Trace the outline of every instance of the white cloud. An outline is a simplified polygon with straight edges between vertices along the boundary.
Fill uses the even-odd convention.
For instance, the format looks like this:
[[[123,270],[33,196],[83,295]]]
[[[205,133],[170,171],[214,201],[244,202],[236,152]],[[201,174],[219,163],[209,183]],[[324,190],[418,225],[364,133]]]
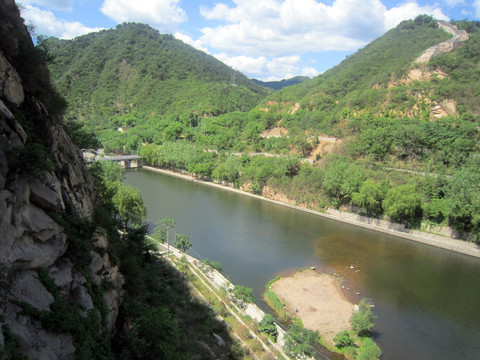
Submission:
[[[179,24],[187,20],[187,16],[181,7],[178,7],[179,0],[138,0],[134,1],[130,0],[105,0],[101,8],[102,13],[114,20],[120,23],[125,22],[140,22],[147,23],[157,28],[162,31],[172,32]]]
[[[320,52],[333,50],[342,51],[355,50],[376,38],[403,20],[425,13],[444,19],[447,18],[438,7],[428,6],[421,6],[411,0],[389,10],[378,0],[335,0],[330,6],[316,0],[233,0],[234,6],[229,6],[224,3],[218,3],[212,8],[201,7],[201,15],[208,20],[214,20],[222,24],[215,27],[206,27],[202,29],[201,42],[210,48],[215,48],[223,52],[258,57],[262,55],[273,56],[286,56],[311,52]]]
[[[39,9],[30,5],[25,5],[25,6],[21,13],[22,17],[26,20],[27,23],[32,23],[35,27],[35,33],[39,35],[54,36],[63,39],[70,39],[84,34],[101,30],[103,28],[90,28],[78,22],[70,22],[57,19],[53,13],[49,11]]]
[[[305,76],[314,77],[320,74],[320,72],[316,69],[312,67],[304,67],[303,69],[302,67],[301,75]]]
[[[74,0],[20,0],[19,2],[23,5],[29,5],[33,4],[37,5],[44,6],[51,9],[65,11],[70,11],[74,8],[73,7]]]
[[[260,57],[236,56],[231,57],[224,53],[220,53],[220,54],[213,55],[219,60],[237,70],[254,77],[260,77],[264,76],[268,74],[267,67],[268,61],[266,57]]]
[[[475,16],[477,19],[480,18],[480,0],[474,0],[473,2],[473,6],[475,9]]]
[[[250,77],[268,81],[279,80],[293,77],[301,73],[308,76],[316,76],[319,72],[315,69],[311,67],[302,67],[301,57],[297,55],[283,57],[269,58],[262,56],[256,57],[242,56],[229,56],[224,53],[214,55],[216,58],[233,68],[238,70]]]
[[[174,37],[195,48],[208,54],[209,54],[209,50],[204,46],[200,40],[195,40],[189,36],[180,32],[175,32]]]
[[[442,10],[440,8],[432,6],[420,6],[415,2],[408,2],[402,4],[387,11],[385,17],[385,27],[388,29],[392,28],[399,24],[401,21],[414,18],[418,15],[423,14],[427,14],[432,16],[437,19],[442,20],[449,20],[447,16],[443,14]]]

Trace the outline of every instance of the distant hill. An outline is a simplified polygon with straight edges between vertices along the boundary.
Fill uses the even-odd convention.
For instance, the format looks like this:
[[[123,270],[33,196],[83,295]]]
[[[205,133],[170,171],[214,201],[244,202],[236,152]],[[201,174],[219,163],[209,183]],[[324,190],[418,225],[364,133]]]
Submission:
[[[69,117],[105,122],[108,118],[121,116],[133,112],[158,116],[169,114],[185,116],[194,113],[200,116],[204,114],[217,115],[237,110],[245,111],[253,108],[266,93],[265,89],[251,81],[239,72],[234,70],[211,56],[195,49],[170,35],[162,35],[148,25],[129,23],[118,26],[114,29],[93,33],[71,40],[47,39],[45,43],[51,56],[56,60],[49,66],[56,87],[69,103]]]
[[[296,76],[294,77],[289,79],[285,79],[278,81],[266,81],[266,82],[259,80],[256,79],[252,79],[253,82],[264,87],[269,88],[275,90],[279,90],[285,87],[302,83],[303,82],[310,79],[308,76]]]

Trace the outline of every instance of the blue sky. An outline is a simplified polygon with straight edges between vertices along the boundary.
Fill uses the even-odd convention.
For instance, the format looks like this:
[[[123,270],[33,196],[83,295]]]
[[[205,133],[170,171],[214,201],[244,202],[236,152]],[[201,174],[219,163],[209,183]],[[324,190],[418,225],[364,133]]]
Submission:
[[[327,70],[357,50],[383,34],[403,20],[413,18],[420,14],[429,14],[438,19],[463,19],[478,20],[480,16],[480,0],[419,0],[415,1],[373,0],[206,0],[16,0],[27,23],[35,25],[35,34],[69,39],[89,32],[115,27],[118,23],[129,22],[147,23],[161,32],[173,34],[177,38],[216,57],[230,66],[241,71],[249,77],[264,80],[277,80],[298,75],[314,76]]]

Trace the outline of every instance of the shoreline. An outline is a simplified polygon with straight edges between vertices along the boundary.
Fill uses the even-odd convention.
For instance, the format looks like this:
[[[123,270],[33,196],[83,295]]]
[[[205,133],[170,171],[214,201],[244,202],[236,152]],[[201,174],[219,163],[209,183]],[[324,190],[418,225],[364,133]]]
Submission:
[[[401,231],[377,224],[374,224],[380,220],[373,218],[367,218],[354,213],[346,213],[331,209],[327,209],[332,213],[323,212],[306,208],[267,198],[263,196],[253,194],[224,185],[198,179],[190,175],[176,172],[172,170],[161,169],[149,166],[144,166],[141,168],[151,171],[199,183],[205,185],[247,196],[279,205],[344,223],[380,232],[443,249],[470,256],[480,258],[480,246],[474,243],[464,241],[444,236],[432,234],[417,230]],[[397,224],[389,223],[393,227]]]

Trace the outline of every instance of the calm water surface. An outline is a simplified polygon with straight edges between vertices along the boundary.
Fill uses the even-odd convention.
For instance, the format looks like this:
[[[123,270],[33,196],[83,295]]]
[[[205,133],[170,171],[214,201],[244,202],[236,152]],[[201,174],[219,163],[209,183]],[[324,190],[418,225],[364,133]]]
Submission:
[[[265,284],[274,277],[307,266],[314,266],[326,272],[342,274],[345,278],[345,295],[354,303],[365,297],[373,299],[377,316],[375,340],[383,350],[383,359],[480,359],[480,259],[473,258],[388,235],[356,227],[256,199],[210,187],[190,181],[142,170],[128,171],[124,182],[140,188],[147,210],[147,220],[153,224],[166,216],[176,220],[175,232],[188,234],[193,244],[190,253],[194,256],[218,261],[222,264],[223,272],[233,283],[253,288],[258,305],[269,310],[261,300]]]

